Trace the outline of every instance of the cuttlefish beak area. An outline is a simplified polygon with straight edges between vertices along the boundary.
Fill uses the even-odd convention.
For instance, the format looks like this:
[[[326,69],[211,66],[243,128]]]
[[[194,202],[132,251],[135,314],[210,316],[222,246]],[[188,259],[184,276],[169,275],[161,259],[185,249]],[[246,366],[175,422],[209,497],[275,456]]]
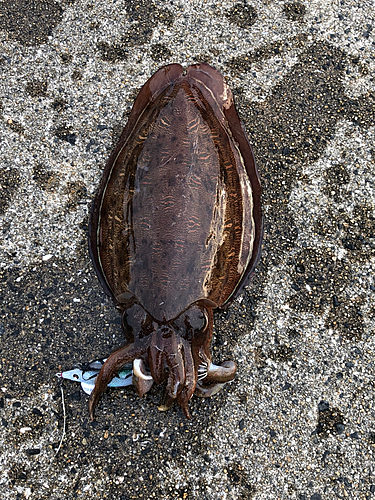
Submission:
[[[212,364],[210,352],[207,345],[188,340],[180,336],[171,326],[166,324],[161,326],[151,334],[121,348],[113,353],[102,366],[89,400],[89,408],[90,418],[94,420],[95,409],[100,397],[112,379],[125,364],[133,362],[133,383],[140,398],[150,389],[154,382],[158,384],[166,383],[165,394],[163,404],[158,408],[162,411],[167,410],[175,401],[181,407],[186,417],[190,418],[188,403],[197,388],[198,396],[209,397],[219,391],[223,385],[234,378],[237,367],[233,361],[226,361],[219,366]]]

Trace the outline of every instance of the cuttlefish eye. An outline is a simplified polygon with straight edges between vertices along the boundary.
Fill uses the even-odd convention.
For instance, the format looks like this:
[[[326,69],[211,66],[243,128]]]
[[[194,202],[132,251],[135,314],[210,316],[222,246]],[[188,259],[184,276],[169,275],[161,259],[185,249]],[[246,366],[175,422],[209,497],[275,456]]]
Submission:
[[[154,327],[152,323],[152,319],[145,309],[137,303],[129,304],[129,307],[124,310],[122,314],[122,326],[127,335],[134,338],[141,338],[147,335],[153,331]]]
[[[179,331],[180,335],[187,340],[192,340],[194,336],[205,331],[208,325],[208,316],[205,308],[197,305],[193,305],[182,313],[174,322],[175,326]]]

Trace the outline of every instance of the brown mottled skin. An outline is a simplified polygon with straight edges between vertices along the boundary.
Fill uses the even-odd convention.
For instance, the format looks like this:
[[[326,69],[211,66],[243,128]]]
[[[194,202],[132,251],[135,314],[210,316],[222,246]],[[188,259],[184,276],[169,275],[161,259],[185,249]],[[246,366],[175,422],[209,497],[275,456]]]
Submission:
[[[210,347],[213,327],[213,309],[226,307],[246,283],[259,257],[262,233],[261,192],[254,157],[234,106],[232,94],[219,72],[206,64],[190,66],[184,75],[181,65],[173,64],[159,69],[142,88],[135,102],[128,122],[117,146],[108,160],[91,215],[90,226],[90,253],[98,276],[105,291],[114,301],[122,313],[122,326],[127,343],[109,357],[101,369],[88,404],[92,420],[99,397],[122,366],[134,360],[140,368],[133,376],[133,383],[139,395],[143,396],[154,383],[166,383],[166,396],[162,409],[167,409],[175,400],[189,419],[188,403],[194,392],[207,397],[218,391],[224,383],[234,378],[237,366],[230,360],[219,366],[213,365]]]

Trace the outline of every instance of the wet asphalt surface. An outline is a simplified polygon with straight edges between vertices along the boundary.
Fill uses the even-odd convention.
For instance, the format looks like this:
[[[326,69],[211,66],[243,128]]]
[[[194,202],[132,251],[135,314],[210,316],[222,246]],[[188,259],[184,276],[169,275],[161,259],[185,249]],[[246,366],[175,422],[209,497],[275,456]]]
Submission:
[[[142,0],[89,2],[4,0],[0,4],[0,299],[0,488],[5,499],[234,499],[296,499],[300,500],[367,499],[375,498],[374,349],[374,208],[375,18],[373,2],[261,2],[170,1],[154,3]],[[224,74],[234,94],[237,108],[254,150],[262,182],[265,231],[262,256],[251,284],[227,311],[215,313],[214,360],[234,359],[238,364],[237,378],[212,399],[191,399],[192,420],[186,420],[178,406],[163,414],[157,409],[164,389],[155,386],[141,401],[132,388],[107,390],[99,405],[95,423],[88,420],[87,397],[78,384],[65,380],[63,396],[56,372],[70,369],[77,363],[104,357],[123,344],[119,316],[97,280],[87,250],[88,214],[106,159],[122,130],[138,90],[158,67],[168,63],[209,62]],[[60,446],[66,408],[66,434]]]

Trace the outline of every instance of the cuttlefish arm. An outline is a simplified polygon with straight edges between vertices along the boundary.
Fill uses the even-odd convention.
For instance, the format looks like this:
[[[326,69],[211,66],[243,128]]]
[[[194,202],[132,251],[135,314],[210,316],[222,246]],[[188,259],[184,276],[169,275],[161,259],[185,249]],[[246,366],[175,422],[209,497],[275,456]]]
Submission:
[[[107,386],[124,365],[143,355],[148,350],[149,342],[146,338],[146,341],[129,344],[119,349],[110,355],[102,367],[97,377],[94,389],[91,394],[89,400],[89,412],[91,420],[94,420],[95,416],[95,409],[102,393],[106,390]]]
[[[132,383],[134,386],[139,397],[143,397],[151,388],[154,382],[153,378],[147,371],[144,361],[140,358],[136,358],[133,362],[133,370]]]
[[[226,382],[233,380],[237,369],[236,363],[232,361],[226,361],[219,365],[215,365],[211,362],[207,368],[207,376],[205,373],[205,365],[200,365],[198,369],[198,379],[194,394],[201,397],[209,397],[217,393],[222,389]]]

